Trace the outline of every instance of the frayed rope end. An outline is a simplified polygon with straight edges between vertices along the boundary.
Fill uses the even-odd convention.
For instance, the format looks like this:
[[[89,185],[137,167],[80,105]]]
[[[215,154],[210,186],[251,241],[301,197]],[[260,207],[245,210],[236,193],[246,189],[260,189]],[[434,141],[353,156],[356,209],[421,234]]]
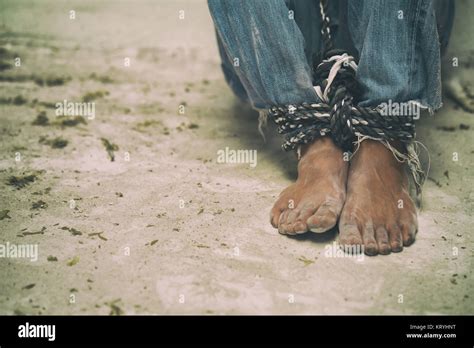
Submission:
[[[259,110],[258,125],[258,130],[263,139],[263,140],[266,144],[266,138],[263,129],[267,127],[268,113],[268,111],[266,110]]]

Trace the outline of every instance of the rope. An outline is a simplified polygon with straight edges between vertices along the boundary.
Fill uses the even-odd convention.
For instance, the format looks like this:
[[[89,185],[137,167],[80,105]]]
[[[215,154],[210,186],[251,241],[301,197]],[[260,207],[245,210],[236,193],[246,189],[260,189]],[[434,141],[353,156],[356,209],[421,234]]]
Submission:
[[[306,144],[321,136],[330,135],[338,146],[346,151],[352,151],[355,140],[362,136],[368,136],[373,139],[392,141],[397,140],[407,144],[413,140],[415,132],[413,117],[409,116],[384,116],[375,108],[362,107],[355,105],[353,95],[357,93],[357,84],[355,78],[357,67],[353,57],[338,50],[328,51],[325,58],[318,66],[315,72],[315,78],[318,83],[315,87],[316,92],[322,103],[304,103],[297,105],[276,106],[269,109],[269,114],[278,127],[278,132],[285,135],[285,141],[282,146],[285,151],[293,149],[302,144]]]
[[[322,41],[324,46],[323,61],[313,70],[313,78],[316,93],[320,99],[320,103],[307,103],[283,105],[271,107],[268,113],[278,127],[278,132],[284,135],[285,139],[282,148],[286,151],[299,149],[300,145],[309,143],[319,137],[326,136],[331,136],[336,145],[345,151],[353,152],[355,145],[366,139],[371,139],[379,141],[392,151],[398,160],[407,162],[415,183],[417,196],[421,196],[421,188],[424,178],[416,149],[411,145],[415,137],[415,127],[413,117],[409,115],[391,116],[382,114],[378,107],[358,107],[358,99],[361,89],[356,79],[357,64],[354,58],[345,51],[334,49],[330,29],[330,19],[328,15],[328,0],[320,0],[320,7],[322,23],[321,28]],[[406,150],[406,154],[397,151],[388,143],[395,140],[401,142]]]

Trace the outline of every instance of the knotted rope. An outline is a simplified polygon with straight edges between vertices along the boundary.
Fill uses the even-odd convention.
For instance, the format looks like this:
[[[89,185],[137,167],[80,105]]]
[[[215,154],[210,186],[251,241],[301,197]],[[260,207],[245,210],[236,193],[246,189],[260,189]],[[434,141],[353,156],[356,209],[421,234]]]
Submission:
[[[296,105],[291,104],[271,107],[268,113],[278,127],[278,132],[286,137],[282,147],[286,151],[299,148],[300,145],[309,143],[321,136],[330,136],[338,147],[346,151],[352,152],[355,145],[366,139],[376,140],[381,142],[392,151],[395,157],[401,162],[407,162],[413,177],[418,198],[421,194],[421,187],[424,180],[424,175],[413,142],[415,135],[415,128],[413,116],[407,115],[397,116],[383,115],[378,107],[362,107],[357,105],[360,87],[356,79],[357,64],[354,58],[345,51],[333,49],[330,27],[330,19],[327,13],[327,0],[320,0],[320,6],[322,22],[321,34],[325,51],[322,62],[317,66],[313,73],[314,88],[320,100],[320,103],[304,103]],[[403,144],[407,153],[401,153],[391,146],[389,142],[397,140]]]
[[[308,143],[321,136],[330,135],[336,144],[345,151],[353,151],[354,141],[366,135],[372,139],[392,141],[396,140],[407,143],[414,139],[415,128],[412,116],[384,116],[375,108],[362,107],[355,105],[353,96],[356,95],[358,86],[355,77],[357,66],[353,57],[342,51],[332,50],[327,53],[325,58],[318,66],[315,72],[316,83],[315,90],[322,103],[304,103],[297,105],[276,106],[271,108],[269,114],[277,125],[279,134],[285,134],[286,141],[282,146],[284,150],[294,149],[299,145]]]

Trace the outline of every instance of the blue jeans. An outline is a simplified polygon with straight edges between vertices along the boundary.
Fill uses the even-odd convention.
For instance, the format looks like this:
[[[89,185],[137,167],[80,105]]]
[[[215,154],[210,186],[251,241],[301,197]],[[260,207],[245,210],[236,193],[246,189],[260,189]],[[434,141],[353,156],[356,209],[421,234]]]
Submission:
[[[334,0],[329,2],[329,14],[335,47],[348,50],[359,62],[357,79],[361,87],[360,106],[375,106],[387,101],[398,102],[416,101],[433,111],[441,106],[441,51],[446,48],[452,26],[454,11],[453,0],[437,1],[419,0]],[[319,0],[208,0],[209,9],[215,25],[224,75],[232,90],[243,100],[248,102],[256,109],[267,109],[274,105],[319,101],[312,84],[312,65],[319,62],[319,55],[322,49],[320,27]]]

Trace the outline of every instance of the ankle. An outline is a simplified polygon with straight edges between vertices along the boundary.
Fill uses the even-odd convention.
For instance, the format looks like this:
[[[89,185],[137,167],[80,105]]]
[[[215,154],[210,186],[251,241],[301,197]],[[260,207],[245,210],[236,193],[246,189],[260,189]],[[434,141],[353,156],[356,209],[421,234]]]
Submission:
[[[400,163],[396,158],[393,152],[384,144],[378,141],[368,139],[362,142],[360,146],[352,163],[355,165],[355,162],[361,161],[367,165],[368,162],[372,163],[373,166],[380,166],[399,170],[403,170],[403,163]],[[406,152],[405,148],[403,144],[399,142],[390,142],[389,144],[397,151],[404,153]]]
[[[325,137],[318,138],[311,143],[307,144],[301,146],[300,151],[301,158],[306,155],[307,156],[320,155],[324,152],[329,152],[328,154],[332,156],[338,155],[343,152],[334,144],[333,140],[329,137],[325,136]]]

